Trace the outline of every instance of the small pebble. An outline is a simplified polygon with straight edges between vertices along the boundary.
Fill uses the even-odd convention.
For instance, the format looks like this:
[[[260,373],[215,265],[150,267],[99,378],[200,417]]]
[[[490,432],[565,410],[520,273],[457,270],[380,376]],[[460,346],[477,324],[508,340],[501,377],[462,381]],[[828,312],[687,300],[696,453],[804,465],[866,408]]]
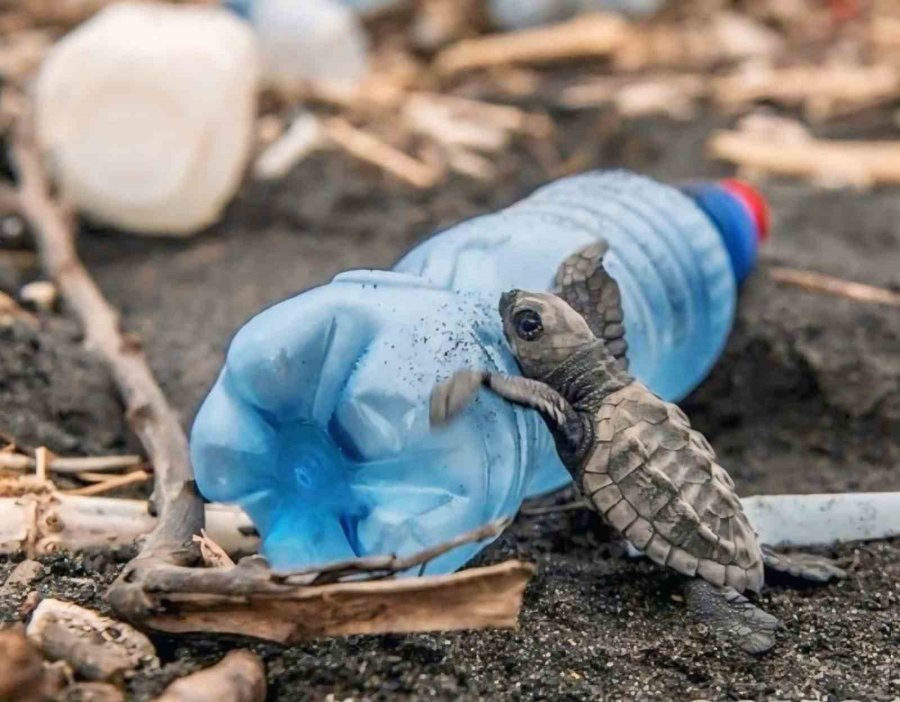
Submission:
[[[30,306],[35,309],[46,312],[52,311],[55,307],[58,299],[58,290],[54,283],[47,281],[34,281],[23,286],[20,291],[19,296],[23,304]]]

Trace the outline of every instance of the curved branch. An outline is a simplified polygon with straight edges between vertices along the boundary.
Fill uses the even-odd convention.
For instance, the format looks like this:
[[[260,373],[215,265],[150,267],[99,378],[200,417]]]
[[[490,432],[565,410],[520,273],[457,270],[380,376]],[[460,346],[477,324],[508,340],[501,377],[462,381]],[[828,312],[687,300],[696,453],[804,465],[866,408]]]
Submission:
[[[150,370],[139,343],[121,332],[118,316],[80,261],[75,246],[75,227],[58,203],[53,200],[28,118],[21,118],[13,136],[13,154],[19,177],[18,189],[21,211],[33,229],[44,270],[57,284],[65,300],[77,316],[83,328],[86,347],[100,356],[108,367],[121,393],[131,426],[140,439],[154,470],[155,480],[151,503],[159,518],[156,527],[146,538],[140,553],[125,569],[110,591],[110,603],[123,616],[136,619],[145,616],[149,604],[140,585],[140,573],[155,561],[187,566],[196,560],[196,550],[190,538],[204,526],[203,505],[195,487],[186,434]]]

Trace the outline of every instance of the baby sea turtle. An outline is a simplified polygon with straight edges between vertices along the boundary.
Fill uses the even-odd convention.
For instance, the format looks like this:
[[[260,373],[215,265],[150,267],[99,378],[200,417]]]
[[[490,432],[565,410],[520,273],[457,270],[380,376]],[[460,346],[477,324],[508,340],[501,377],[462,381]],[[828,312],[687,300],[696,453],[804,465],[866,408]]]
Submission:
[[[557,450],[589,505],[648,558],[685,576],[685,598],[689,611],[719,636],[754,654],[771,649],[779,620],[752,604],[742,593],[762,589],[765,567],[803,579],[822,583],[845,574],[825,558],[809,555],[784,556],[761,546],[735,492],[733,480],[717,462],[714,450],[677,406],[661,399],[628,373],[619,287],[601,265],[607,247],[601,241],[572,256],[561,266],[557,279],[559,295],[513,291],[501,295],[500,310],[505,335],[525,378],[472,370],[461,370],[431,393],[431,420],[434,425],[445,423],[462,411],[483,385],[507,400],[539,411],[555,437]]]

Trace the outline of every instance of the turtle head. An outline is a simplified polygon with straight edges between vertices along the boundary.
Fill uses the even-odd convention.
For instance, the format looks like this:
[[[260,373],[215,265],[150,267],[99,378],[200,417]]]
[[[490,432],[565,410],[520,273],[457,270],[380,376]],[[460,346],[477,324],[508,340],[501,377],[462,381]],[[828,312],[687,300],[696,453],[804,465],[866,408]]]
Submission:
[[[597,340],[583,317],[558,296],[547,293],[533,293],[517,290],[512,290],[501,295],[499,308],[505,336],[525,376],[532,378],[540,378],[546,376],[576,351]]]

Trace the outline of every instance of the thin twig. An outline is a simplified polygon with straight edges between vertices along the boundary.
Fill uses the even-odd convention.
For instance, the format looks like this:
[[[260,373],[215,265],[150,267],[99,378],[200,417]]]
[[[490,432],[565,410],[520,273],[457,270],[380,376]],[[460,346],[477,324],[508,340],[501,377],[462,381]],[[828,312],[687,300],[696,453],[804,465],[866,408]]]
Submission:
[[[110,602],[123,616],[135,618],[145,614],[148,603],[138,571],[159,562],[185,564],[196,563],[197,551],[190,538],[203,527],[203,505],[196,490],[189,458],[188,442],[179,421],[159,387],[139,346],[125,338],[120,330],[118,317],[78,258],[74,243],[74,227],[51,197],[48,184],[31,130],[30,116],[18,121],[13,140],[13,153],[19,177],[20,202],[23,213],[32,226],[45,272],[55,281],[65,300],[79,318],[83,328],[86,347],[96,352],[106,363],[123,397],[130,423],[141,441],[154,469],[155,482],[151,503],[160,517],[154,530],[147,537],[140,554],[123,572],[110,591]]]
[[[521,63],[539,63],[599,56],[608,56],[621,47],[630,35],[630,27],[623,19],[610,15],[587,15],[564,23],[547,27],[493,35],[460,41],[441,52],[434,63],[437,71],[448,75],[474,69]]]
[[[355,127],[343,118],[334,117],[324,121],[324,131],[328,138],[352,155],[376,165],[414,187],[425,189],[432,187],[439,181],[442,174],[436,167],[414,158],[369,133]]]
[[[896,306],[900,306],[900,292],[870,285],[846,280],[811,271],[802,270],[786,267],[776,267],[769,270],[769,274],[772,279],[779,283],[800,287],[809,291],[829,294],[843,297],[863,302]]]
[[[50,472],[65,474],[75,474],[85,472],[112,472],[139,466],[145,461],[141,456],[133,455],[121,455],[119,456],[72,457],[63,457],[53,456],[49,457],[47,466]],[[36,460],[29,456],[13,453],[0,453],[0,468],[15,470],[30,470],[36,468]]]
[[[141,470],[137,470],[122,475],[111,477],[100,482],[96,482],[90,485],[63,491],[64,494],[80,496],[91,496],[104,494],[127,486],[145,482],[151,479],[151,473]]]
[[[538,516],[557,513],[587,509],[588,507],[587,502],[582,499],[579,499],[559,504],[539,506],[525,506],[519,510],[519,514],[526,516]]]
[[[353,574],[366,574],[367,580],[409,570],[417,566],[422,566],[442,555],[462,545],[478,542],[498,536],[511,522],[511,518],[505,517],[459,535],[447,541],[421,551],[408,557],[400,558],[395,555],[367,557],[341,561],[309,569],[292,572],[283,576],[284,581],[290,583],[300,583],[305,576],[315,575],[311,583],[322,584],[338,581]]]

